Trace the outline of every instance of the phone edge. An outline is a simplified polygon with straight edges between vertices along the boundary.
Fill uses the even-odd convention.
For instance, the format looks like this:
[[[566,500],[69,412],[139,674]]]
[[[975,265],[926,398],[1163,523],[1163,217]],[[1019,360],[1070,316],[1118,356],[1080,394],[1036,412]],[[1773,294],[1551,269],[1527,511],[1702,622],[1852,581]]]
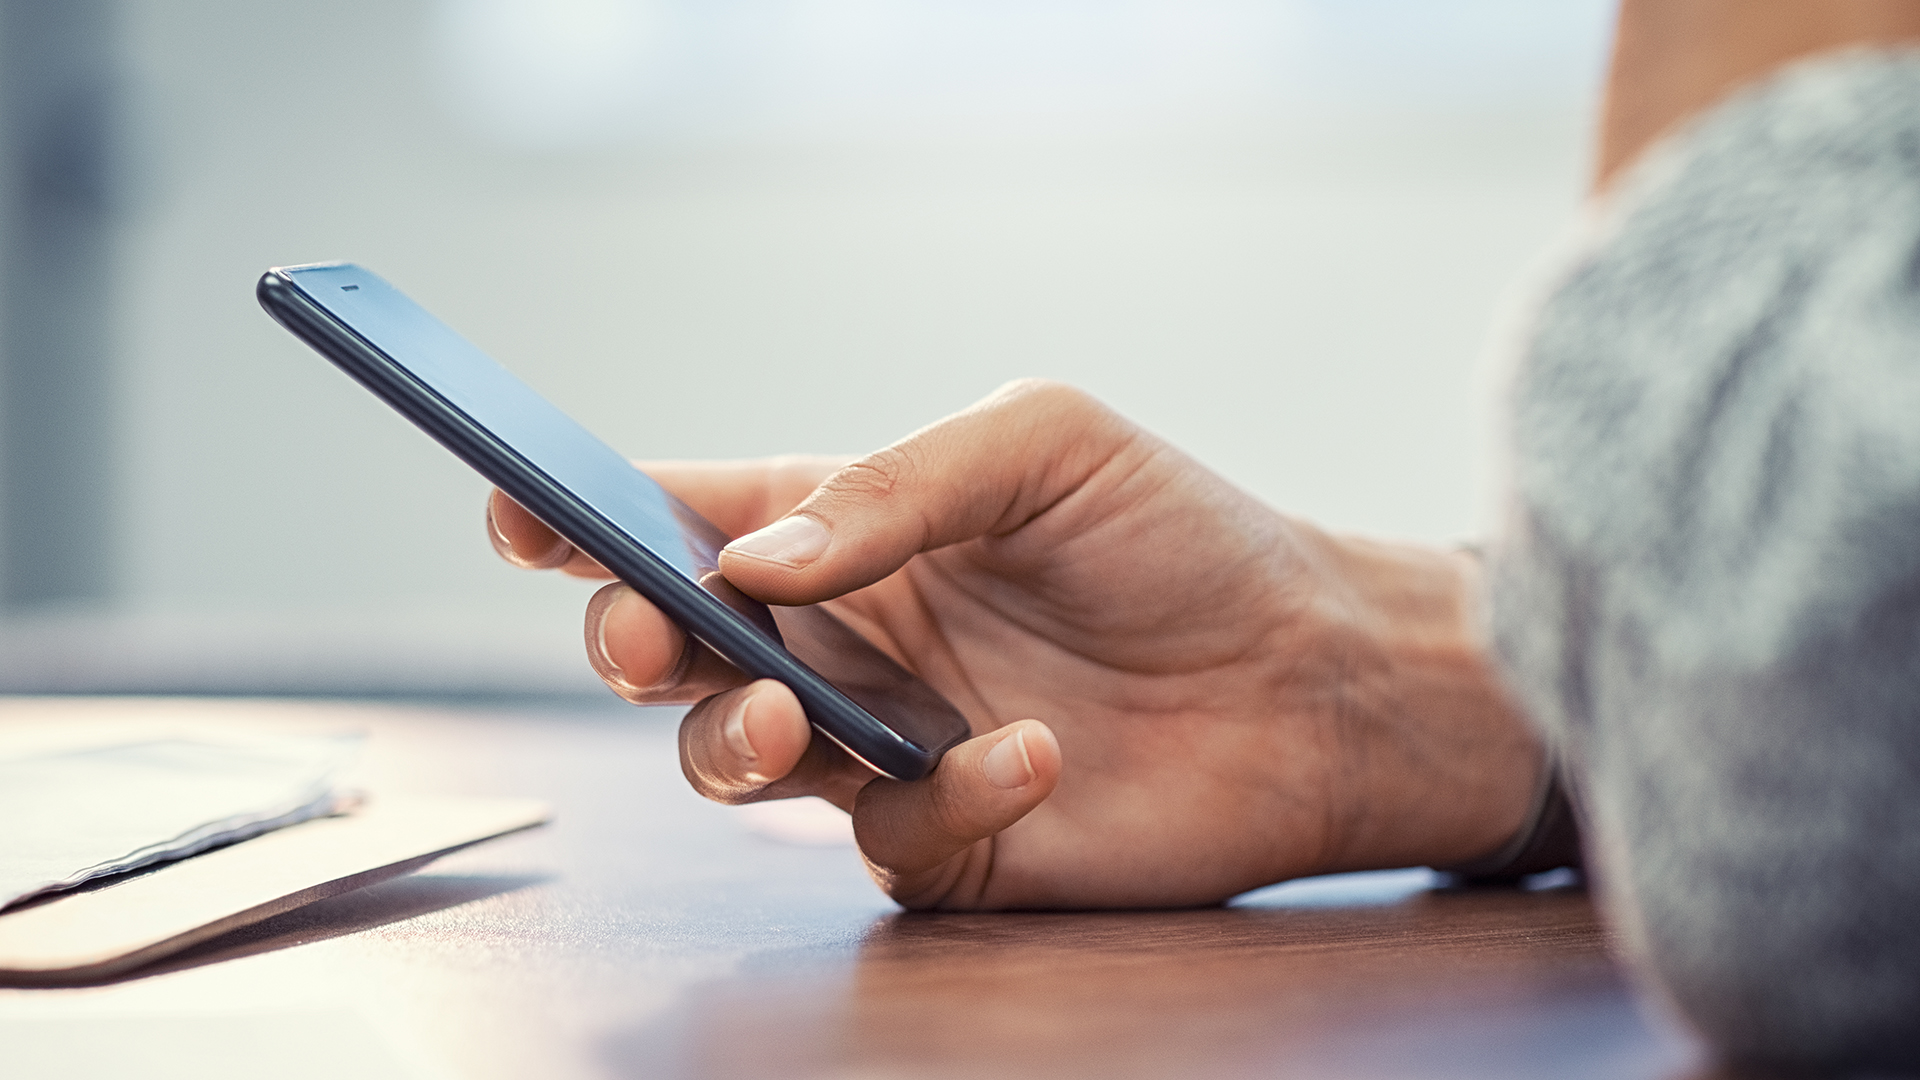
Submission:
[[[691,635],[752,677],[774,678],[796,692],[814,727],[851,755],[884,776],[910,781],[928,774],[942,755],[966,735],[941,746],[922,749],[879,720],[782,648],[777,651],[731,622],[740,616],[658,562],[658,557],[606,520],[506,444],[310,298],[276,266],[262,275],[255,296],[270,317],[490,482],[529,504],[528,509],[544,520],[555,518],[572,528],[558,530],[594,538],[581,548],[644,595]],[[624,557],[626,548],[638,548],[644,561],[634,562]],[[842,724],[854,731],[833,731]]]

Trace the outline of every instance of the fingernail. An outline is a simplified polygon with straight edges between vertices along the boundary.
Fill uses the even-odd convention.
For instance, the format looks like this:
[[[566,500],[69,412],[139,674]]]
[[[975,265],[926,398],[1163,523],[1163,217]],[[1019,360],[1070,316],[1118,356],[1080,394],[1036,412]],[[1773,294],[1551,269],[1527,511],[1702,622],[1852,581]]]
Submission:
[[[590,612],[591,621],[587,637],[590,663],[604,681],[628,690],[637,690],[610,657],[606,639],[606,629],[614,608],[638,596],[632,589],[624,585],[610,586],[596,596]]]
[[[723,725],[723,736],[729,747],[746,762],[751,763],[757,761],[757,752],[749,739],[746,723],[746,714],[754,695],[750,692],[743,695],[730,711]]]
[[[571,544],[563,538],[556,537],[554,543],[542,553],[524,553],[518,550],[500,527],[496,517],[493,503],[491,499],[487,503],[486,524],[490,542],[497,554],[513,565],[529,569],[552,569],[564,565],[571,553]]]
[[[995,787],[1009,790],[1023,787],[1034,779],[1035,774],[1024,743],[1024,732],[1016,730],[1012,735],[1003,739],[989,751],[983,760],[982,767],[987,779]]]
[[[496,518],[493,500],[489,498],[486,505],[485,522],[490,541],[496,552],[504,557],[511,558],[513,554],[511,543],[498,525]]]
[[[802,569],[823,554],[831,542],[831,534],[824,524],[806,515],[795,515],[776,522],[758,531],[739,538],[727,545],[726,550],[739,554]]]

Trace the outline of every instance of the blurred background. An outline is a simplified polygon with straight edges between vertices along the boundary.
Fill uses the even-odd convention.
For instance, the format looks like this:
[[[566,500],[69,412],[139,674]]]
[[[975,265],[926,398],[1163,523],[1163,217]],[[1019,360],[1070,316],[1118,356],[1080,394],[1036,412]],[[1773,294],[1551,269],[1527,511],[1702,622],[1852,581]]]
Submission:
[[[726,457],[875,448],[1024,374],[1080,384],[1270,503],[1337,528],[1445,542],[1475,536],[1489,513],[1489,378],[1483,359],[1501,301],[1567,223],[1582,193],[1611,5],[1603,0],[348,0],[321,5],[208,0],[0,0],[0,689],[435,694],[602,694],[580,655],[580,611],[591,587],[498,564],[482,533],[483,482],[263,316],[251,288],[268,265],[350,258],[382,273],[633,457]]]

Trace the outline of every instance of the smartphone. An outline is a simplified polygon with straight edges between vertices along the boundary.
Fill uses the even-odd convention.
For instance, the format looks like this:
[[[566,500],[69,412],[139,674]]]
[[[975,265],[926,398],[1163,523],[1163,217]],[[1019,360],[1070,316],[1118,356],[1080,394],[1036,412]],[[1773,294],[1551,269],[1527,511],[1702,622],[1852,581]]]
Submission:
[[[729,538],[538,393],[383,279],[356,264],[332,263],[272,268],[261,277],[255,294],[269,315],[654,604],[693,638],[753,678],[773,678],[793,689],[814,729],[881,774],[904,781],[930,772],[945,751],[970,736],[966,720],[951,703],[826,610],[817,606],[770,608],[737,591],[718,571],[718,555]]]

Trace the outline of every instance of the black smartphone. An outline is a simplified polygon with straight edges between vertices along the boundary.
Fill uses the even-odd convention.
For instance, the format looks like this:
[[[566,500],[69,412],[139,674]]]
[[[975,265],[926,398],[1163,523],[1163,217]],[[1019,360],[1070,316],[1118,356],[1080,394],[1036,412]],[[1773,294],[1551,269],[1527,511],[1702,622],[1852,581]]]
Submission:
[[[272,268],[259,280],[256,297],[273,318],[662,610],[686,632],[752,678],[774,678],[792,688],[815,729],[878,772],[903,781],[921,778],[970,733],[963,715],[939,694],[820,606],[769,608],[734,589],[718,571],[717,556],[729,538],[530,387],[384,280],[356,264],[332,263]]]

